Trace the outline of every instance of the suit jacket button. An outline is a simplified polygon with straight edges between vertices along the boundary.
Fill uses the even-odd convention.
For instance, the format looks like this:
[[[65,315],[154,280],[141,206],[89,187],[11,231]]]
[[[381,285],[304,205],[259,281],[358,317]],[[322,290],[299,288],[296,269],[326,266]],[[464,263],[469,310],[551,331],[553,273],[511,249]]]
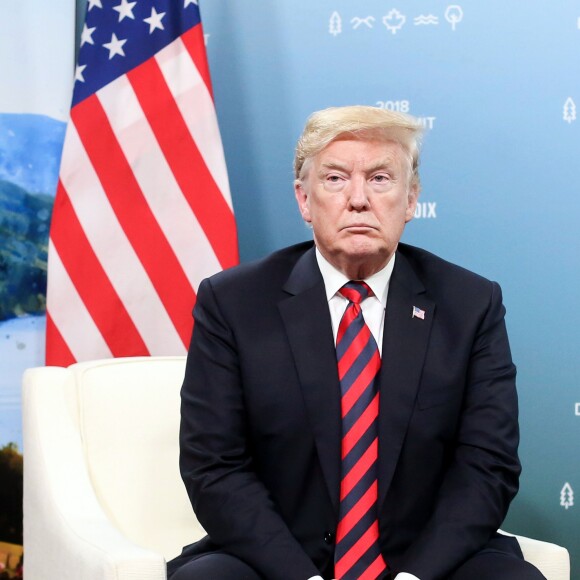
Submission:
[[[329,544],[333,544],[335,540],[335,534],[332,532],[326,532],[324,536],[324,539],[325,543]]]

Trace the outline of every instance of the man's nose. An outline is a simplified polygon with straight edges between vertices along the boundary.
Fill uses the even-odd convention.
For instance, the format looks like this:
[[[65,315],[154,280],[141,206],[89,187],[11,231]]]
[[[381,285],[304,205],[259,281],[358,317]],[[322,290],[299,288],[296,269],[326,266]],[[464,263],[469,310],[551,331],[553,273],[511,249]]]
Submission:
[[[367,184],[365,179],[352,179],[349,190],[349,205],[352,209],[359,210],[367,208],[369,203],[367,188]]]

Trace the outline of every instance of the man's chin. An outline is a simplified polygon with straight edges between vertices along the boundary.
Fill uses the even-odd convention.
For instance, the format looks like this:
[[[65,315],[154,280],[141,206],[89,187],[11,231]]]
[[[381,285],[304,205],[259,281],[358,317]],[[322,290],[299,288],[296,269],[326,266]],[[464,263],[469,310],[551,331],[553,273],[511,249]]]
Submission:
[[[384,246],[368,243],[353,244],[336,254],[334,262],[342,265],[339,269],[343,271],[350,266],[357,270],[361,268],[366,272],[373,273],[383,268],[387,263],[391,254]]]
[[[388,252],[384,245],[377,240],[377,239],[367,235],[353,235],[344,246],[344,254],[354,260],[368,258],[376,258],[388,253]]]

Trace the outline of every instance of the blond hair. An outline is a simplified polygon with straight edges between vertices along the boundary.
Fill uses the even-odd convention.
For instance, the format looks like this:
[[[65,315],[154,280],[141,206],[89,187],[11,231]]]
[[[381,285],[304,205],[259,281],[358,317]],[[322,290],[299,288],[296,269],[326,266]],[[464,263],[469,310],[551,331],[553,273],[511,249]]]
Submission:
[[[418,120],[407,114],[369,106],[357,106],[333,107],[313,113],[308,119],[303,132],[298,141],[295,152],[294,165],[295,178],[300,182],[308,168],[308,162],[332,142],[339,139],[350,138],[367,140],[392,141],[399,143],[408,156],[410,176],[409,184],[419,188],[419,176],[418,172],[420,141],[423,130]]]

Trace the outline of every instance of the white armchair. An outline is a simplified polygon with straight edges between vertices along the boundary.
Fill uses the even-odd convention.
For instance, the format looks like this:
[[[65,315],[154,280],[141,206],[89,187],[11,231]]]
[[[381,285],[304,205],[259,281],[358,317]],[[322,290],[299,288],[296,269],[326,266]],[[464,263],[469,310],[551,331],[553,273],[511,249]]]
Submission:
[[[185,357],[117,359],[76,364],[66,369],[53,367],[30,369],[25,372],[23,387],[24,471],[24,537],[26,576],[31,580],[158,580],[166,578],[165,561],[179,554],[182,546],[202,536],[203,532],[192,511],[178,468],[179,392],[184,373]]]
[[[179,394],[185,363],[185,357],[138,357],[79,363],[68,368],[46,367],[26,370],[23,382],[24,478],[24,540],[26,577],[30,580],[161,580],[166,579],[165,562],[178,554],[183,546],[201,537],[204,532],[193,513],[178,471]],[[526,559],[535,564],[549,580],[569,580],[569,557],[565,549],[550,543],[518,537]]]

